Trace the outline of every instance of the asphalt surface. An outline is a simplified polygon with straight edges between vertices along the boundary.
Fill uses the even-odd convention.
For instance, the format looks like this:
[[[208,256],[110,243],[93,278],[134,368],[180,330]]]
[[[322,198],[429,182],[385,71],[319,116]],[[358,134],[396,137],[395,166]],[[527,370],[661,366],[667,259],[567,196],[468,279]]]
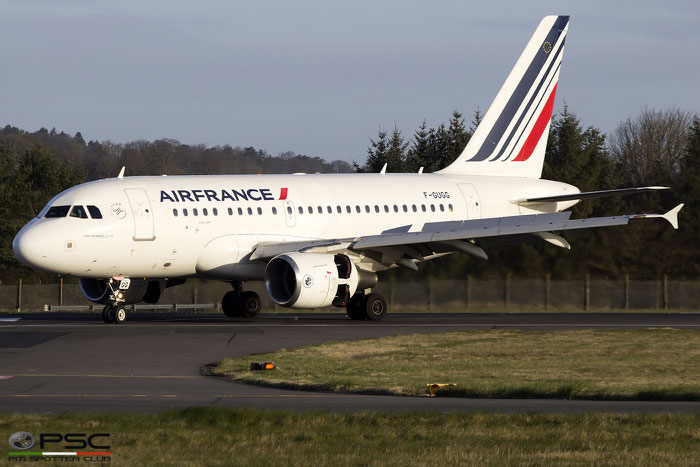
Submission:
[[[200,375],[200,367],[228,357],[332,341],[350,340],[399,334],[481,329],[518,329],[541,330],[574,329],[622,329],[665,327],[700,330],[700,314],[529,314],[390,314],[383,322],[358,322],[349,320],[342,314],[287,314],[265,315],[253,321],[226,319],[221,315],[136,314],[124,325],[105,325],[97,314],[42,313],[38,314],[0,314],[0,412],[155,412],[171,408],[191,406],[268,408],[272,409],[354,411],[429,411],[446,412],[478,410],[508,413],[530,411],[576,413],[592,411],[631,412],[677,412],[700,413],[700,402],[590,401],[399,397],[282,390],[232,382]]]

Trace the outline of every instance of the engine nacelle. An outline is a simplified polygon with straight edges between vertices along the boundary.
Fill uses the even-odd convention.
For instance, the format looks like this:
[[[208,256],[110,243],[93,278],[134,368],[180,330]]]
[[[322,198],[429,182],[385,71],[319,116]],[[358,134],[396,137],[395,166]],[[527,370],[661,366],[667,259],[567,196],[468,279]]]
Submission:
[[[316,253],[289,253],[276,256],[268,264],[265,271],[266,288],[272,300],[279,305],[292,308],[319,308],[331,305],[340,306],[345,306],[357,289],[359,280],[358,270],[352,261],[345,255],[320,254]]]
[[[130,279],[130,283],[128,288],[121,291],[124,304],[132,304],[144,301],[148,303],[157,303],[160,297],[161,291],[168,286],[164,280]],[[112,291],[108,285],[107,280],[88,278],[80,278],[78,281],[80,289],[84,296],[89,300],[96,303],[105,304],[112,302]],[[119,281],[115,281],[113,286],[116,291],[119,287]]]

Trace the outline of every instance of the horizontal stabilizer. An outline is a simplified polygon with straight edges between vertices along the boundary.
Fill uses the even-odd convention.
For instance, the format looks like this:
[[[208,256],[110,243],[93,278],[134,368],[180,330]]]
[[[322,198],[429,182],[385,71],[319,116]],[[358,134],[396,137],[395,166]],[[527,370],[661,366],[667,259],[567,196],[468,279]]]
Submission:
[[[663,218],[671,224],[674,229],[678,229],[678,213],[684,206],[683,202],[671,210],[664,214],[643,214],[631,216],[630,217],[635,219],[640,218]]]
[[[619,195],[624,195],[635,194],[643,192],[652,191],[665,190],[670,189],[670,187],[658,186],[648,186],[646,187],[642,187],[619,189],[594,191],[552,196],[531,198],[516,200],[512,201],[513,204],[522,205],[557,202],[566,201],[586,199],[605,197]]]

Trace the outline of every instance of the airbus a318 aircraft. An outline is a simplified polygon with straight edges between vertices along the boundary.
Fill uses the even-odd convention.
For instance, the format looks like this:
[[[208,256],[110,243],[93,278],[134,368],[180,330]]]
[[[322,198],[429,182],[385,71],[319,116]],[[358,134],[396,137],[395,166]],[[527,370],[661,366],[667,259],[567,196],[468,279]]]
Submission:
[[[271,299],[280,306],[295,308],[345,307],[351,319],[381,320],[388,308],[384,297],[370,291],[377,282],[377,272],[396,267],[417,269],[417,264],[458,251],[487,259],[479,243],[487,238],[532,235],[559,247],[570,248],[566,240],[554,232],[625,224],[636,218],[665,218],[677,229],[677,215],[683,204],[664,214],[641,214],[571,220],[566,209],[585,198],[632,193],[666,187],[645,187],[582,193],[570,184],[540,179],[568,26],[569,16],[544,17],[461,155],[449,166],[435,173],[395,174],[331,174],[184,176],[122,176],[80,184],[57,195],[13,240],[14,254],[24,263],[36,269],[79,278],[80,289],[88,300],[105,305],[102,315],[106,323],[123,323],[127,316],[123,306],[142,301],[155,304],[164,288],[184,283],[188,277],[228,281],[233,287],[221,300],[222,311],[229,317],[254,317],[261,309],[261,299],[255,292],[243,290],[243,282],[264,280]]]

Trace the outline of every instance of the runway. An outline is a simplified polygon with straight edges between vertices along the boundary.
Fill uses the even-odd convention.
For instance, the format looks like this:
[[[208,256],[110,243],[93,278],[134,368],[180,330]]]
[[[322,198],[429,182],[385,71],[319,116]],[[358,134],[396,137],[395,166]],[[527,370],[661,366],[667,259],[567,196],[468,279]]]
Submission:
[[[382,322],[358,322],[349,320],[342,314],[266,314],[253,321],[227,319],[218,314],[136,314],[124,325],[105,325],[97,314],[60,313],[0,314],[0,412],[155,412],[176,407],[209,406],[307,410],[353,411],[429,411],[446,412],[479,410],[509,413],[529,411],[572,413],[602,410],[616,412],[679,412],[700,413],[700,402],[588,401],[400,397],[292,391],[235,383],[200,375],[200,367],[228,357],[333,341],[358,339],[400,334],[482,329],[517,329],[540,330],[575,329],[623,329],[665,327],[700,330],[700,314],[515,313],[511,314],[391,314]]]

